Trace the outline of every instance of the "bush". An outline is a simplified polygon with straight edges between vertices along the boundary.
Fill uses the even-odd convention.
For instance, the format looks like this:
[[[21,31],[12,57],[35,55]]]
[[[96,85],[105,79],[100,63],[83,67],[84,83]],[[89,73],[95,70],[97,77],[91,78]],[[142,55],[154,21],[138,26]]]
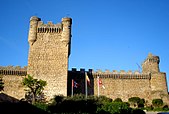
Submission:
[[[65,97],[65,98],[61,96],[55,96],[55,98],[53,102],[49,107],[50,112],[53,113],[96,113],[97,107],[97,101],[96,97],[90,97],[86,99],[84,95],[76,95],[72,97]]]
[[[150,111],[152,111],[154,109],[153,106],[149,106],[145,108],[145,110]]]
[[[53,105],[59,104],[62,103],[65,98],[63,95],[59,95],[54,97]]]
[[[116,102],[122,102],[122,99],[121,98],[117,98],[113,101]]]
[[[139,97],[132,97],[128,99],[129,103],[135,107],[139,107],[140,108],[144,107],[145,101],[144,99],[140,99]]]
[[[153,99],[152,101],[152,105],[156,107],[159,107],[163,105],[163,100],[161,99]]]
[[[44,103],[40,103],[36,102],[37,103],[33,104],[34,106],[42,110],[47,111],[48,111],[48,105]]]
[[[103,103],[112,102],[112,99],[105,96],[100,96],[97,98],[99,102]]]
[[[146,114],[143,110],[139,109],[134,109],[132,112],[132,114]]]
[[[163,111],[163,109],[159,107],[157,107],[152,110],[154,111]]]
[[[168,105],[164,105],[163,108],[164,111],[169,111]]]
[[[130,114],[131,112],[131,110],[126,103],[120,102],[108,102],[103,105],[102,106],[102,107],[97,110],[97,113],[101,114],[105,113],[104,114],[106,113],[107,114]]]
[[[140,99],[140,101],[136,104],[138,104],[138,108],[143,108],[145,103],[145,100],[144,99]]]

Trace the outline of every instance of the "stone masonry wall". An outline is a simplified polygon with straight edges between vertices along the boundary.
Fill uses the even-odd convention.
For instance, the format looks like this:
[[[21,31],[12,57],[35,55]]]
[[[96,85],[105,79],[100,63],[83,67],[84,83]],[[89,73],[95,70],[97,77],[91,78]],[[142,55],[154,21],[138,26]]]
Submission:
[[[167,89],[167,87],[166,74],[161,72],[157,73],[154,73],[156,74],[152,73],[151,82],[151,100],[155,98],[159,98],[163,99],[163,101],[168,103],[169,105],[168,87]]]
[[[61,36],[58,33],[57,37],[56,35],[48,34],[40,34],[39,32],[37,41],[35,42],[33,46],[30,47],[28,67],[29,65],[28,70],[29,70],[28,74],[30,74],[39,79],[41,79],[47,81],[47,86],[44,91],[44,92],[49,98],[54,97],[49,95],[59,94],[63,94],[66,95],[65,90],[67,86],[67,73],[68,55],[67,53],[68,47],[67,47],[62,43],[60,41]]]
[[[22,81],[25,76],[10,75],[3,75],[4,89],[3,93],[4,93],[10,96],[20,100],[20,99],[25,98],[25,93],[24,89],[25,89],[23,85],[22,86]]]
[[[137,96],[141,98],[149,99],[150,97],[150,90],[151,92],[150,85],[150,80],[148,79],[120,79],[104,78],[100,78],[101,82],[102,80],[102,85],[100,85],[100,95],[104,95],[113,99],[118,98],[124,99],[122,100],[127,102],[128,98]],[[97,78],[95,78],[94,83],[94,92],[96,96],[98,92]],[[105,89],[102,87],[104,84]]]
[[[107,72],[97,73],[93,73],[94,81],[94,94],[97,95],[98,95],[98,78],[99,76],[99,81],[101,81],[101,83],[99,87],[99,93],[100,95],[104,95],[109,97],[113,99],[118,98],[120,98],[126,101],[131,97],[135,97],[137,96],[141,98],[149,99],[150,97],[151,87],[150,83],[151,77],[149,74],[144,74],[137,72],[134,73],[130,72],[126,72],[122,71],[120,72],[113,72],[105,73]]]
[[[7,95],[11,97],[15,98],[19,100],[23,98],[25,98],[25,90],[24,92],[25,87],[22,85],[23,77],[24,79],[27,74],[27,70],[26,72],[27,67],[22,68],[19,66],[15,66],[17,67],[10,66],[4,67],[0,66],[0,75],[2,76],[2,80],[4,84],[4,87],[2,92]]]

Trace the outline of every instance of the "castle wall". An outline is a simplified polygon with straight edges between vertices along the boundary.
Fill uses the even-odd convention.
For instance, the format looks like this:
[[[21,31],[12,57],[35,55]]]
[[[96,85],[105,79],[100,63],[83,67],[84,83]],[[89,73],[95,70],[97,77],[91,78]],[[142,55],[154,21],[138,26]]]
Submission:
[[[8,95],[9,96],[13,97],[20,100],[20,99],[25,98],[25,90],[24,92],[25,87],[22,85],[23,77],[24,79],[27,74],[26,67],[24,68],[19,67],[15,67],[9,66],[11,67],[0,67],[0,75],[2,76],[2,80],[4,84],[4,87],[2,92]]]
[[[161,72],[157,73],[152,73],[151,76],[152,74],[151,81],[151,87],[152,91],[162,91],[166,94],[168,94],[167,84],[166,77],[166,73],[162,73]]]
[[[167,89],[166,77],[165,73],[160,73],[162,72],[156,73],[144,73],[134,72],[128,71],[130,72],[121,71],[119,72],[115,71],[111,72],[109,71],[103,72],[99,70],[100,71],[95,72],[90,69],[88,70],[90,71],[84,71],[86,70],[82,69],[79,71],[75,70],[77,69],[72,69],[72,71],[69,71],[68,90],[69,95],[71,95],[71,81],[72,79],[76,81],[78,83],[78,87],[74,88],[73,93],[76,94],[86,94],[85,87],[85,78],[86,74],[88,76],[90,80],[90,84],[87,84],[87,91],[88,95],[96,95],[94,96],[103,95],[113,99],[120,98],[124,101],[128,101],[129,98],[134,97],[138,97],[143,98],[151,104],[152,100],[158,98],[162,98],[165,103],[169,103],[169,99]],[[101,84],[97,84],[99,83],[97,82],[101,81]],[[99,85],[99,91],[98,89],[98,85]]]
[[[93,73],[94,79],[94,94],[97,95],[99,90],[100,95],[104,95],[109,97],[113,99],[118,98],[120,98],[124,100],[124,101],[128,101],[128,98],[137,96],[141,98],[149,99],[150,97],[151,86],[150,83],[151,76],[148,74],[134,73],[123,72],[115,73],[108,73],[102,72],[104,73]],[[99,82],[100,80],[102,84],[100,84],[99,89],[98,91],[98,75],[99,77]]]
[[[87,85],[88,95],[94,95],[98,96],[98,78],[99,76],[99,80],[103,83],[99,85],[99,95],[104,95],[113,99],[118,98],[120,98],[127,102],[128,98],[137,96],[141,98],[149,99],[151,96],[151,75],[149,74],[142,74],[138,72],[132,73],[131,71],[127,72],[122,71],[120,72],[92,72],[92,70],[87,71],[83,71],[83,69],[82,69],[79,71],[73,70],[72,68],[72,71],[69,71],[69,79],[68,81],[69,85],[68,89],[69,93],[70,96],[71,92],[71,81],[72,79],[76,81],[79,85],[77,88],[74,88],[74,94],[81,94],[79,93],[85,94],[85,77],[87,74],[90,80],[90,84]]]
[[[23,79],[25,76],[10,75],[3,75],[4,89],[3,93],[4,93],[15,98],[21,100],[19,99],[25,98],[25,93],[24,89],[25,89],[23,85],[22,84]]]
[[[150,95],[151,88],[150,87],[150,80],[148,79],[120,79],[104,78],[100,78],[101,82],[102,80],[102,85],[100,85],[100,95],[104,95],[113,99],[118,98],[124,99],[122,100],[124,101],[128,101],[128,98],[137,96],[141,98],[149,99]],[[97,95],[98,93],[98,89],[97,78],[95,78],[94,83],[94,94]],[[102,87],[104,84],[105,89]]]
[[[166,74],[164,73],[158,72],[160,73],[152,73],[151,82],[151,100],[155,98],[159,98],[164,100],[163,101],[169,104],[168,87],[167,89],[167,87]]]

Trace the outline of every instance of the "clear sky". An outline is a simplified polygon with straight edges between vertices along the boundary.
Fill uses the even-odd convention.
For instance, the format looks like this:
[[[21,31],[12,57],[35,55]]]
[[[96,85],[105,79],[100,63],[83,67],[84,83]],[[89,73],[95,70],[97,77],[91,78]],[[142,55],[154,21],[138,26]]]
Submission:
[[[0,66],[6,66],[10,65],[17,66],[27,66],[28,52],[29,47],[27,39],[28,38],[29,22],[30,17],[35,15],[41,18],[46,24],[48,20],[54,23],[60,23],[62,17],[70,17],[73,19],[72,30],[72,38],[71,53],[69,61],[69,69],[74,68],[80,69],[81,68],[89,69],[90,68],[95,70],[100,69],[104,70],[109,69],[110,71],[115,70],[134,70],[138,70],[142,63],[149,53],[160,56],[160,70],[167,73],[167,79],[169,80],[169,17],[169,0],[1,0],[0,3],[0,51],[1,51],[0,58]]]

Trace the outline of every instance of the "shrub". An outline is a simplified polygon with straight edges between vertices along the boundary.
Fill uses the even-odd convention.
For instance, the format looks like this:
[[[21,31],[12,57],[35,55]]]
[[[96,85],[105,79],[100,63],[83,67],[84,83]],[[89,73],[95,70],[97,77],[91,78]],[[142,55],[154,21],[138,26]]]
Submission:
[[[134,109],[132,112],[132,114],[146,114],[143,110],[139,109]]]
[[[53,105],[54,104],[58,104],[62,103],[65,97],[62,95],[58,95],[54,97]]]
[[[37,102],[33,104],[33,105],[42,110],[47,111],[48,111],[48,105],[44,103],[39,103]]]
[[[103,102],[101,103],[112,102],[112,99],[105,96],[99,96],[98,98],[98,102],[99,101]]]
[[[169,111],[168,105],[164,105],[163,108],[164,111]]]
[[[145,100],[143,99],[139,99],[141,100],[137,103],[139,108],[143,108],[145,103]]]
[[[152,111],[154,109],[152,105],[151,106],[147,106],[145,109],[145,110],[150,111]]]
[[[122,102],[122,99],[121,98],[117,98],[113,101],[116,102]]]
[[[90,97],[86,99],[84,95],[76,95],[72,97],[65,97],[59,96],[55,96],[55,98],[53,102],[49,107],[50,112],[53,113],[96,113],[97,107],[97,99],[94,97]]]
[[[140,99],[139,97],[132,97],[128,99],[129,103],[135,107],[139,107],[140,108],[144,107],[145,101],[144,99]]]
[[[102,114],[100,113],[113,114],[130,114],[131,112],[131,110],[126,103],[120,102],[108,102],[103,105],[102,106],[102,107],[97,110],[97,113]]]
[[[163,100],[161,99],[153,99],[152,101],[152,105],[156,107],[159,107],[163,105]]]

